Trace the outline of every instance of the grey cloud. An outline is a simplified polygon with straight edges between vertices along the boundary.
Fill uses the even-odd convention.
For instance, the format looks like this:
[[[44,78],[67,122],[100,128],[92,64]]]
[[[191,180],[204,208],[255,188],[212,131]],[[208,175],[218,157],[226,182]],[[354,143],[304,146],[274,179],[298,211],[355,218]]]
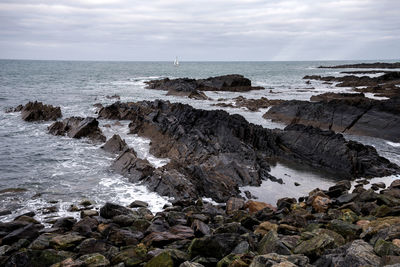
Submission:
[[[323,1],[309,0],[261,0],[205,0],[195,1],[173,0],[168,1],[88,0],[67,1],[63,0],[3,0],[0,5],[0,58],[7,58],[117,60],[169,60],[176,55],[187,60],[290,60],[400,58],[400,50],[397,46],[400,38],[400,17],[397,13],[400,8],[400,0],[327,0]]]

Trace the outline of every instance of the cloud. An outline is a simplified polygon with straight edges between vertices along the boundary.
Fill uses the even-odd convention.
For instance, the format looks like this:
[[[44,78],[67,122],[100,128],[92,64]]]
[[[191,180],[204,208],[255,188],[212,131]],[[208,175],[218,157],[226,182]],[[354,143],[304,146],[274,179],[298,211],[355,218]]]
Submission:
[[[289,60],[383,58],[400,58],[400,49],[396,49],[400,36],[400,17],[397,13],[400,8],[400,1],[394,0],[283,0],[279,1],[269,0],[203,0],[195,1],[173,0],[168,1],[108,0],[78,0],[74,1],[60,0],[3,0],[0,5],[0,58],[68,59],[111,60],[169,60],[176,55],[188,60]]]

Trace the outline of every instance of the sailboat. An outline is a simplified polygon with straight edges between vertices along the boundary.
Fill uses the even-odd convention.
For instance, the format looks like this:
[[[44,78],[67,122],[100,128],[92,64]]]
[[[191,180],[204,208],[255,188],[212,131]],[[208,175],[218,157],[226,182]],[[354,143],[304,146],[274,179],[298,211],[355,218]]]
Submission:
[[[177,66],[179,66],[179,62],[177,56],[174,62],[174,65]]]

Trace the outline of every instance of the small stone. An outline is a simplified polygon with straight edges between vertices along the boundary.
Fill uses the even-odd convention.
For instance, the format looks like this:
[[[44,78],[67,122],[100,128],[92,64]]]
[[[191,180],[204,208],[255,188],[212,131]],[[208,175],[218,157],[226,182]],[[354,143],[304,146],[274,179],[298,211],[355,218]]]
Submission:
[[[233,213],[235,211],[242,209],[244,207],[245,201],[243,199],[239,198],[237,198],[233,197],[229,199],[226,204],[226,213],[229,215]]]
[[[129,206],[131,208],[138,208],[143,207],[145,208],[149,206],[150,205],[146,202],[138,200],[136,200],[132,202]]]
[[[81,218],[90,217],[97,216],[100,214],[95,210],[82,210],[80,216]]]
[[[317,212],[320,213],[322,213],[326,211],[329,207],[329,205],[332,201],[328,198],[320,196],[316,196],[313,201],[312,204],[313,209]]]
[[[295,187],[296,186],[300,186],[300,183],[296,182],[294,182]]]

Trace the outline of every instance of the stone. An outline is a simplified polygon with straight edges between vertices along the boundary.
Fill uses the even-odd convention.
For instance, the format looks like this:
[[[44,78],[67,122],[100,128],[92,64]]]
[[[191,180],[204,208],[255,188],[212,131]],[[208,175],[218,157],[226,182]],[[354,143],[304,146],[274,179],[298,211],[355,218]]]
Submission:
[[[210,235],[211,231],[210,227],[206,224],[203,222],[197,219],[195,219],[192,224],[191,227],[193,229],[195,237],[201,237],[205,235]]]
[[[229,215],[233,213],[235,211],[239,210],[243,208],[245,204],[245,202],[244,200],[240,198],[235,198],[233,197],[229,199],[226,204],[226,213]]]
[[[320,213],[322,213],[326,211],[329,207],[329,205],[332,201],[328,198],[327,198],[320,196],[316,196],[313,201],[312,204],[313,209],[317,212]]]
[[[254,232],[255,234],[259,234],[264,235],[268,233],[268,232],[272,230],[276,232],[277,232],[278,228],[278,225],[273,223],[271,223],[267,221],[266,221],[264,222],[263,222],[258,226]]]
[[[88,138],[92,141],[96,143],[102,143],[106,141],[106,138],[98,126],[99,125],[98,121],[94,118],[90,117],[85,118],[79,117],[70,117],[62,121],[58,121],[49,126],[48,129],[49,133],[55,135],[66,135],[69,137],[78,139],[83,138]]]
[[[189,259],[188,255],[185,253],[181,251],[173,249],[167,249],[165,250],[164,250],[144,265],[146,267],[171,266],[169,267],[178,266]]]
[[[361,227],[341,220],[334,219],[328,224],[328,228],[340,234],[349,241],[350,240],[358,238],[361,232]]]
[[[235,233],[223,233],[219,234],[215,234],[211,236],[206,236],[201,238],[197,238],[193,239],[188,249],[189,253],[191,259],[197,256],[209,257],[218,258],[216,259],[222,258],[231,253],[231,252],[241,240],[239,234]]]
[[[268,253],[270,254],[261,255],[254,257],[254,258],[249,267],[255,267],[274,266],[278,267],[279,266],[286,266],[290,267],[295,266],[310,266],[309,264],[309,260],[306,256],[302,255],[279,255],[275,253]]]
[[[82,218],[89,217],[97,216],[99,215],[98,211],[94,210],[82,210],[80,214],[81,219]]]
[[[111,219],[115,216],[120,215],[127,215],[132,214],[132,211],[127,208],[124,207],[119,205],[107,202],[100,210],[100,216],[107,219]]]
[[[50,240],[50,246],[56,249],[66,250],[69,249],[73,248],[79,244],[79,243],[85,239],[84,237],[76,234],[70,233],[63,235],[58,235],[54,237]]]
[[[274,211],[277,209],[271,205],[264,202],[255,201],[251,200],[250,200],[245,203],[245,208],[248,209],[251,214],[257,213],[258,212],[266,208],[268,208]]]
[[[13,231],[9,233],[2,238],[1,243],[4,245],[8,245],[13,243],[23,238],[24,239],[32,240],[39,236],[39,232],[44,226],[40,224],[29,223],[29,224]]]
[[[106,267],[110,265],[110,263],[102,254],[96,253],[92,253],[94,254],[89,254],[81,256],[78,260],[82,261],[87,267]]]
[[[117,154],[123,151],[127,146],[126,142],[118,135],[116,134],[114,134],[101,148],[108,152],[112,153]]]
[[[116,265],[120,263],[127,263],[128,266],[134,266],[135,264],[138,265],[144,262],[147,256],[147,249],[145,245],[141,243],[137,245],[125,248],[124,248],[115,255],[112,257],[111,262],[112,265]]]
[[[380,258],[374,252],[372,246],[364,241],[359,239],[338,248],[328,251],[317,260],[313,265],[320,266],[379,266],[380,262]]]
[[[382,239],[380,239],[375,242],[374,249],[377,255],[382,256],[389,255],[400,256],[400,248],[392,243],[393,242],[389,242]]]
[[[20,110],[22,119],[26,121],[45,121],[56,120],[62,116],[60,107],[55,107],[51,105],[46,105],[41,102],[34,101],[36,102],[29,102],[24,106]],[[16,109],[17,112],[20,109]]]
[[[295,248],[293,252],[296,254],[303,254],[311,258],[311,259],[315,259],[323,254],[326,249],[330,249],[334,247],[335,245],[335,240],[330,236],[326,234],[321,234],[315,236],[309,240],[303,241],[297,246]]]
[[[290,249],[285,246],[280,240],[277,233],[275,231],[271,230],[265,235],[263,237],[259,243],[258,245],[258,249],[257,250],[259,254],[263,254],[276,253],[282,255],[290,255],[291,253]]]
[[[149,206],[150,205],[146,202],[138,200],[136,200],[132,202],[129,206],[131,208],[138,208],[143,207],[145,208]]]

